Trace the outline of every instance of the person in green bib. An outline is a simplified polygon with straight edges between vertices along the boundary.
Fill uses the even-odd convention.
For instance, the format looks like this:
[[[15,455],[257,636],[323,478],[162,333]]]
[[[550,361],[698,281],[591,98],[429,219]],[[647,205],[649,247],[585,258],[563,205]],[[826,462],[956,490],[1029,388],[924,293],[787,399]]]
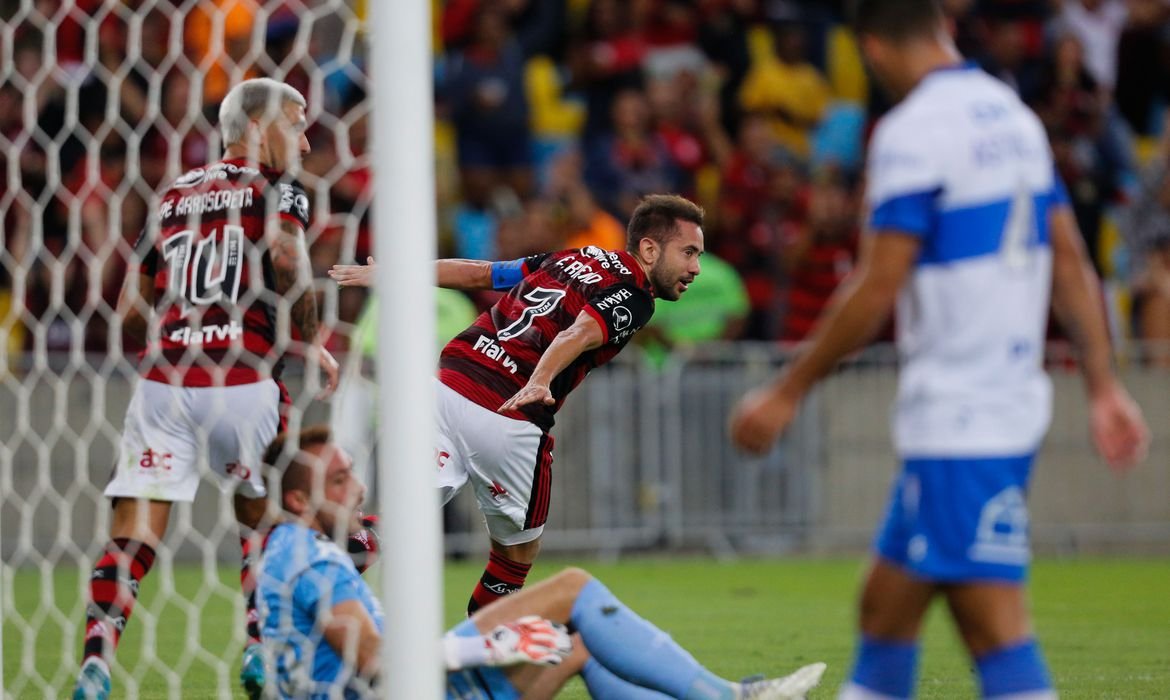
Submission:
[[[660,369],[664,367],[673,349],[712,341],[737,339],[742,332],[750,307],[747,291],[739,274],[732,265],[708,252],[703,257],[703,272],[676,303],[658,305],[653,317],[639,338],[643,337],[642,346],[647,361],[654,367]]]
[[[330,427],[337,441],[353,458],[353,469],[368,485],[373,475],[373,453],[375,440],[377,387],[372,378],[375,359],[380,338],[378,331],[378,306],[376,294],[370,294],[355,324],[351,342],[351,357],[345,377],[334,399]],[[472,323],[479,314],[472,301],[461,291],[436,287],[434,291],[436,307],[436,357],[448,341]]]

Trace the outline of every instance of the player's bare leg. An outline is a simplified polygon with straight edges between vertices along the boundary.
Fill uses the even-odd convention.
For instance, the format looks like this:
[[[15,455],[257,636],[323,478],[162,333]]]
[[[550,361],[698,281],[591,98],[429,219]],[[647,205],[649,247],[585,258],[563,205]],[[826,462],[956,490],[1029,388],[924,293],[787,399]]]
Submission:
[[[540,550],[540,536],[527,542],[515,544],[504,544],[493,539],[491,543],[491,552],[487,566],[469,601],[467,612],[470,617],[478,610],[503,597],[520,590],[524,585],[528,573]]]
[[[119,498],[114,500],[109,544],[95,565],[90,578],[82,668],[73,696],[75,700],[104,700],[110,693],[110,675],[109,666],[121,635],[136,603],[140,583],[153,566],[155,550],[165,535],[172,505],[168,502],[141,499]]]
[[[880,557],[873,561],[864,581],[859,603],[859,627],[861,637],[851,672],[840,696],[843,700],[879,696],[898,698],[912,696],[916,673],[918,650],[918,639],[925,614],[937,590],[934,584],[916,579],[900,567]]]
[[[910,642],[917,640],[925,614],[936,591],[934,584],[914,579],[902,569],[880,558],[874,560],[864,582],[860,600],[859,615],[859,628],[865,636],[884,640]]]
[[[595,697],[624,697],[633,700],[656,700],[691,697],[701,688],[705,697],[734,699],[745,698],[771,698],[776,700],[801,697],[819,682],[825,664],[812,664],[787,677],[742,684],[728,681],[710,673],[665,634],[630,610],[591,575],[580,569],[570,568],[542,582],[499,600],[474,615],[471,620],[482,634],[504,623],[528,615],[535,615],[575,627],[579,634],[574,635],[574,653],[559,668],[509,675],[509,679],[526,700],[551,697],[574,672],[582,674]]]
[[[255,594],[255,580],[254,563],[259,554],[264,533],[274,524],[273,518],[268,515],[269,503],[267,497],[249,498],[236,494],[233,502],[236,518],[240,526],[240,538],[242,553],[242,561],[240,577],[241,591],[245,599],[246,617],[246,642],[241,666],[240,681],[245,693],[251,698],[260,698],[265,684],[266,673],[262,651],[258,612]]]
[[[1056,697],[1041,651],[1034,637],[1024,586],[1011,582],[997,583],[978,583],[947,586],[944,592],[961,637],[975,664],[984,697],[1019,693],[1037,698]]]

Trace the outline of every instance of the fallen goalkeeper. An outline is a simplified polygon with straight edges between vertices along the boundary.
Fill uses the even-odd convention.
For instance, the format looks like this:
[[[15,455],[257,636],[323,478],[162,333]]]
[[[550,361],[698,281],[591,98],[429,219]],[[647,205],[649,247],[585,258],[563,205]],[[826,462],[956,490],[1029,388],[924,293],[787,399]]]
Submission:
[[[623,605],[605,586],[581,569],[567,569],[547,580],[488,605],[442,637],[442,654],[447,670],[447,698],[537,699],[553,697],[571,676],[580,673],[593,697],[626,700],[719,700],[800,698],[820,680],[825,664],[812,664],[782,678],[736,683],[713,675],[664,633]],[[366,488],[352,473],[350,457],[333,443],[328,428],[317,425],[291,437],[281,433],[267,450],[265,460],[275,481],[287,519],[272,530],[259,565],[258,588],[264,647],[275,670],[275,688],[281,697],[365,697],[379,680],[378,651],[383,625],[383,611],[349,555],[338,543],[365,528],[359,508]]]

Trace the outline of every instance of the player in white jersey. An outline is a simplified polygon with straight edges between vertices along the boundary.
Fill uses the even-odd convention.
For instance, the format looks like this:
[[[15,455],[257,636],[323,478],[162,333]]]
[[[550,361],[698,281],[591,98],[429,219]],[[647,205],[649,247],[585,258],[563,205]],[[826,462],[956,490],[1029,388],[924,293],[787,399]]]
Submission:
[[[749,452],[765,452],[792,419],[803,395],[843,357],[871,339],[897,303],[901,373],[893,423],[895,446],[903,462],[860,599],[860,644],[852,672],[840,696],[852,700],[910,697],[913,693],[919,628],[934,595],[943,594],[976,667],[983,696],[1037,700],[1056,696],[1031,628],[1023,586],[1029,557],[1025,496],[1032,462],[1051,419],[1051,389],[1042,364],[1049,303],[1078,349],[1090,402],[1093,443],[1113,468],[1127,467],[1142,459],[1149,436],[1141,413],[1114,375],[1099,292],[1040,123],[1007,87],[963,61],[948,35],[936,0],[860,0],[855,7],[855,25],[863,55],[881,84],[899,103],[877,127],[870,147],[867,202],[870,218],[860,267],[822,317],[810,343],[774,383],[744,397],[730,421],[734,441]]]

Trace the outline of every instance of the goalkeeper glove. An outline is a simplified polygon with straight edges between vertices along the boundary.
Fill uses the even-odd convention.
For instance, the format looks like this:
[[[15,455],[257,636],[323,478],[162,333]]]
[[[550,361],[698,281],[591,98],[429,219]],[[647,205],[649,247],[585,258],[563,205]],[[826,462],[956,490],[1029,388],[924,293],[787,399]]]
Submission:
[[[378,515],[368,515],[361,518],[363,529],[349,536],[347,543],[347,550],[359,573],[363,573],[376,563],[380,547],[380,539],[375,528],[378,523]]]
[[[573,649],[568,631],[563,625],[533,615],[500,625],[490,631],[484,638],[488,654],[486,666],[507,666],[522,663],[550,666],[559,664]]]

